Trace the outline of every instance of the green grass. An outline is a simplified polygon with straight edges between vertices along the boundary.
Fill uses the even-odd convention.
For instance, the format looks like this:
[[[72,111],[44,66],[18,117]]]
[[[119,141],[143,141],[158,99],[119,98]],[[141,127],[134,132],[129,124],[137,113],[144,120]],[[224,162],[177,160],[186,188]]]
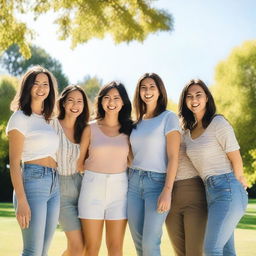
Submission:
[[[16,220],[12,204],[8,203],[0,203],[0,235],[1,239],[0,246],[0,255],[4,255],[11,256],[19,255],[22,247],[22,243],[20,231],[19,227]],[[256,199],[252,199],[254,200],[250,200],[246,213],[240,222],[235,232],[236,245],[237,251],[237,255],[242,256],[250,256],[255,254],[256,248]],[[65,248],[66,242],[64,233],[57,227],[52,243],[49,254],[49,256],[61,256],[61,254]],[[134,256],[136,255],[133,243],[130,234],[128,227],[127,229],[125,238],[124,249],[124,256]],[[164,233],[161,245],[162,256],[170,256],[174,255],[174,254],[167,236],[166,230],[164,228]],[[105,245],[105,241],[103,240],[100,256],[104,256],[108,254],[107,253]]]

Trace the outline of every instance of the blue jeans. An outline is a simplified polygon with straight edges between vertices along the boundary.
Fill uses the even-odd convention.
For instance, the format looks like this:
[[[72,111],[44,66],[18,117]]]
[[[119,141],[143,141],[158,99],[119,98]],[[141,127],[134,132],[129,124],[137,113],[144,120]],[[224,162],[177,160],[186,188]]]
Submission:
[[[168,212],[162,213],[157,213],[157,206],[158,198],[163,189],[165,182],[166,174],[140,170],[129,169],[129,173],[128,180],[129,178],[128,189],[128,220],[129,226],[133,240],[134,241],[137,253],[138,256],[160,256],[160,246],[162,234],[162,227],[164,223],[167,216]]]
[[[209,177],[205,183],[208,208],[208,219],[205,236],[204,249],[205,256],[235,256],[236,254],[234,244],[234,231],[246,209],[248,201],[247,193],[239,181],[235,177],[233,172]]]
[[[27,229],[22,229],[23,245],[23,249],[22,256],[47,256],[48,249],[56,227],[58,222],[60,201],[58,179],[58,175],[54,169],[34,164],[24,164],[23,171],[23,181],[25,192],[31,212],[31,220]],[[14,194],[14,205],[17,210],[18,203]]]

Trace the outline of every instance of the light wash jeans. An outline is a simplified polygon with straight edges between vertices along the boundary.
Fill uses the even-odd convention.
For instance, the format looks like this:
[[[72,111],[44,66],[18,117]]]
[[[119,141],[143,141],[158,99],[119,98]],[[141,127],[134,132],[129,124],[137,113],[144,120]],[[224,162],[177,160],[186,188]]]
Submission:
[[[157,213],[157,204],[158,198],[163,189],[165,182],[166,174],[140,170],[129,169],[129,173],[128,194],[128,220],[129,226],[133,240],[134,241],[137,253],[138,256],[160,256],[160,246],[162,234],[162,227],[164,223],[167,216],[168,212],[162,213]]]
[[[31,211],[31,220],[27,229],[22,229],[23,245],[23,249],[22,256],[47,256],[48,249],[56,227],[58,222],[60,202],[58,178],[58,175],[54,169],[34,164],[25,164],[23,168],[23,180],[25,192]],[[14,205],[17,210],[17,201],[14,194]]]
[[[235,177],[233,172],[209,177],[205,183],[208,208],[208,218],[205,236],[204,247],[204,256],[234,256],[236,255],[234,243],[234,231],[245,211],[247,206],[248,200],[247,192],[246,191],[241,184]]]

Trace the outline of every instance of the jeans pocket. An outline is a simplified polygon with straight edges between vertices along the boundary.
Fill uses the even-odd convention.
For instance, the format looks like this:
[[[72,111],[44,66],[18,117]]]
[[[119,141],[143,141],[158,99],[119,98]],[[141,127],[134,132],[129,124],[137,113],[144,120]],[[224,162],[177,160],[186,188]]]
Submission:
[[[152,182],[156,183],[163,184],[165,183],[166,175],[165,173],[159,173],[153,172],[149,172],[149,177]]]
[[[26,168],[23,172],[23,178],[24,182],[36,180],[42,179],[44,175],[44,172],[42,170],[38,169],[30,169],[26,170]]]

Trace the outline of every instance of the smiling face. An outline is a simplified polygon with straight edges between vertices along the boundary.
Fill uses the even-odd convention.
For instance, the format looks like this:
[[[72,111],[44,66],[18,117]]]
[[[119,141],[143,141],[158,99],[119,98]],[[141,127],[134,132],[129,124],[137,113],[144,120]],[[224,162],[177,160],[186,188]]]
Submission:
[[[47,75],[43,73],[39,73],[36,77],[33,85],[31,89],[31,96],[32,100],[38,101],[42,101],[42,102],[48,97],[50,89],[49,80]]]
[[[188,89],[186,97],[186,104],[188,109],[193,112],[194,115],[203,116],[206,110],[206,104],[208,100],[208,99],[205,92],[201,86],[196,84],[192,85],[188,88]]]
[[[122,99],[117,89],[116,88],[112,88],[104,95],[102,99],[102,103],[101,103],[103,108],[106,114],[107,113],[111,114],[114,113],[119,113],[119,112],[122,108],[124,104]]]
[[[150,104],[155,104],[156,106],[160,93],[159,95],[159,90],[155,82],[152,78],[145,78],[145,79],[141,81],[140,88],[140,97],[143,102],[147,105]]]
[[[83,96],[81,92],[77,90],[73,90],[75,91],[70,92],[67,96],[65,101],[63,105],[65,110],[65,114],[68,116],[77,117],[82,113],[84,106]]]

